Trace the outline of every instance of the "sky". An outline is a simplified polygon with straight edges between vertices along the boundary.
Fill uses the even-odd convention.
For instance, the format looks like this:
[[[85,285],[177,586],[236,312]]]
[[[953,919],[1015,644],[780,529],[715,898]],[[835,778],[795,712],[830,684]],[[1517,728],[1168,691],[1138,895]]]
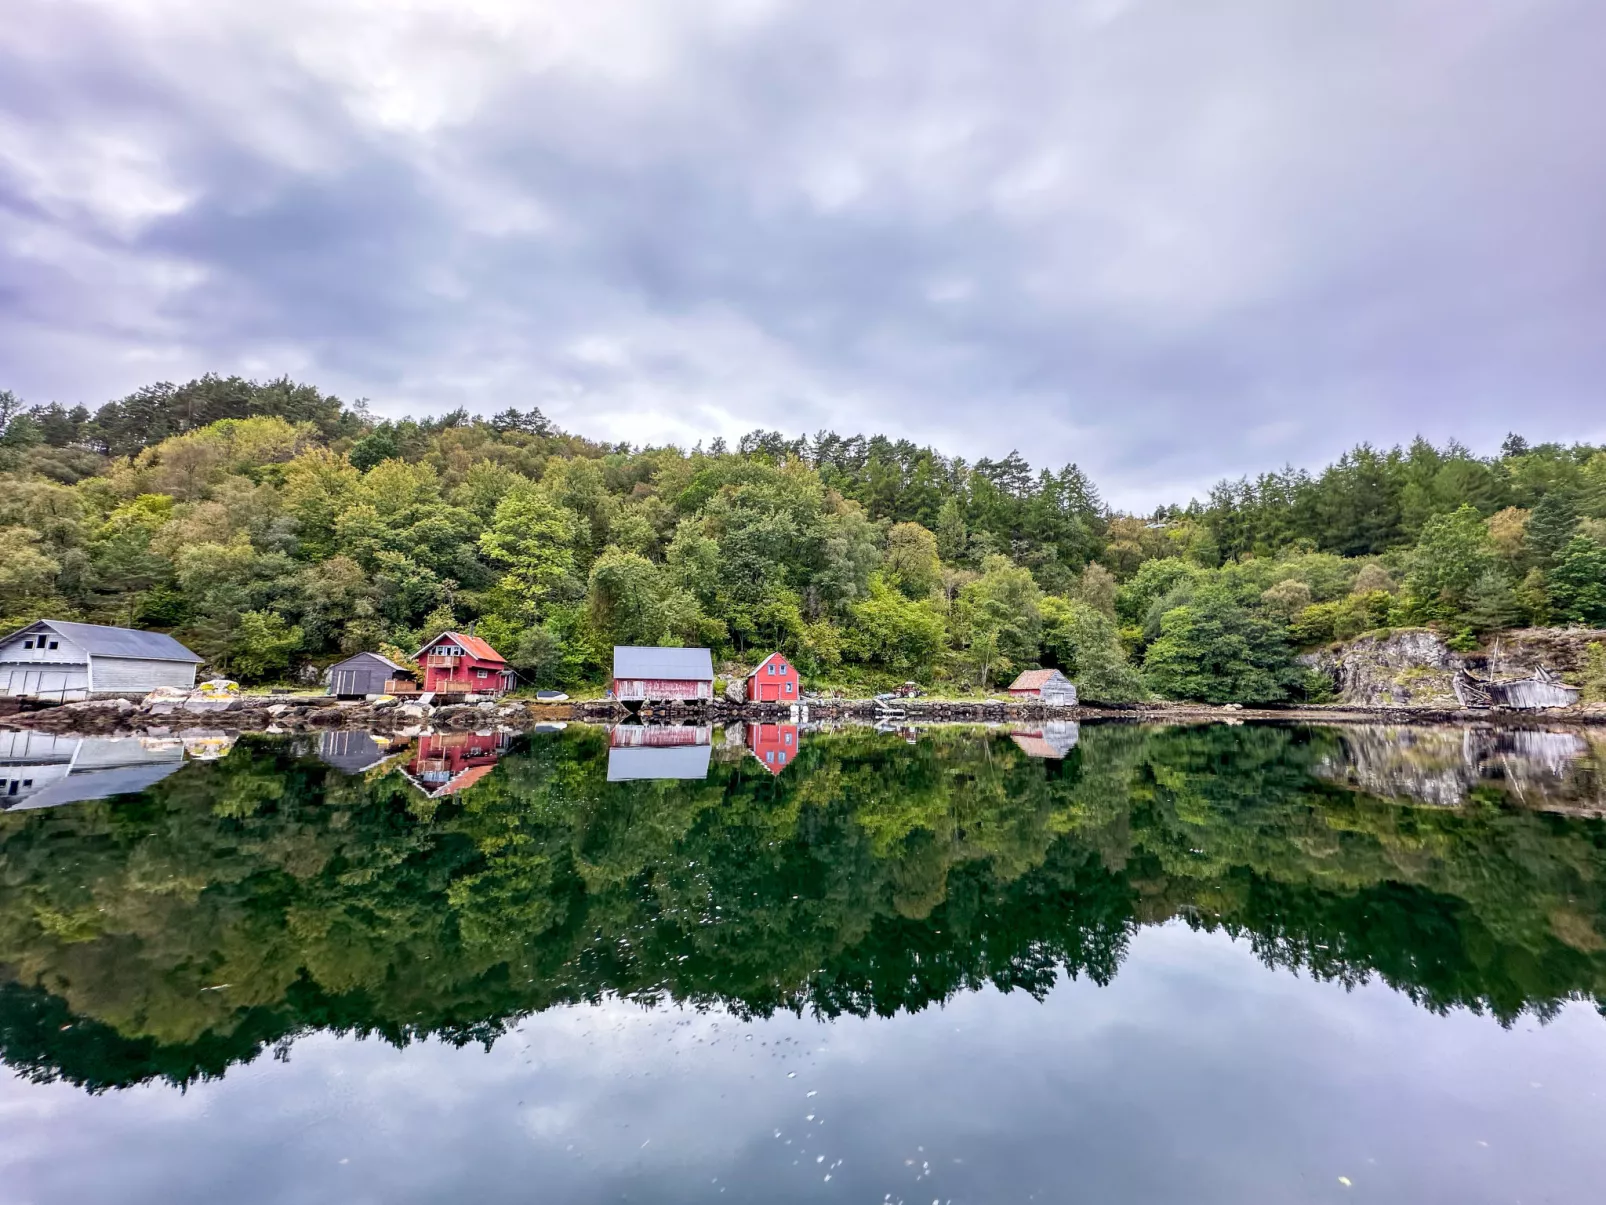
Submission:
[[[973,459],[1019,451],[1036,465],[1081,464],[1117,507],[1187,500],[1221,477],[1326,462],[1353,443],[1457,438],[1487,453],[1512,429],[1532,439],[1606,439],[1606,70],[1606,6],[1595,0],[879,0],[239,0],[8,0],[0,32],[0,385],[29,401],[98,405],[148,383],[214,372],[301,379],[390,415],[539,407],[562,426],[599,439],[686,444],[749,430],[886,432]]]

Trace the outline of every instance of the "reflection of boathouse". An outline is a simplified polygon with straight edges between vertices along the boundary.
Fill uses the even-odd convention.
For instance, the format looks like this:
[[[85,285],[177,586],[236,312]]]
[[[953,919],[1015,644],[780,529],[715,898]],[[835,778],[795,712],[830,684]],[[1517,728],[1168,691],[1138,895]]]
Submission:
[[[761,764],[773,774],[779,774],[795,757],[800,744],[799,726],[795,724],[765,723],[748,723],[745,727],[744,739],[748,748]]]
[[[361,774],[383,763],[391,754],[391,743],[388,738],[354,730],[327,730],[320,735],[318,756],[321,760],[346,774]]]
[[[185,750],[179,741],[142,738],[75,737],[31,732],[0,732],[0,806],[9,809],[40,808],[143,791],[181,768]]]
[[[1030,728],[1011,732],[1011,739],[1027,756],[1046,759],[1064,759],[1079,742],[1079,724],[1069,721],[1052,721]]]
[[[618,724],[611,730],[607,781],[624,781],[662,779],[702,779],[706,777],[711,759],[712,725],[674,725]]]
[[[427,734],[419,737],[417,749],[403,772],[409,780],[433,799],[460,792],[489,774],[510,743],[508,734],[497,732]]]

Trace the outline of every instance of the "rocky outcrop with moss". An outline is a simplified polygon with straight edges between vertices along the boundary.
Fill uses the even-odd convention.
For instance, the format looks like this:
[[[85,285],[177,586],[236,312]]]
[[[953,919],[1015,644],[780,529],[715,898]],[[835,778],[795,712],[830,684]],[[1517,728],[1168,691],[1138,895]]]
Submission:
[[[1606,645],[1606,630],[1541,628],[1507,631],[1490,638],[1482,648],[1466,652],[1453,651],[1438,633],[1428,628],[1409,628],[1373,633],[1305,655],[1300,662],[1329,677],[1339,703],[1371,706],[1452,708],[1459,705],[1452,684],[1457,672],[1468,671],[1498,682],[1530,677],[1543,670],[1558,674],[1566,681],[1578,685],[1589,672],[1591,645]]]

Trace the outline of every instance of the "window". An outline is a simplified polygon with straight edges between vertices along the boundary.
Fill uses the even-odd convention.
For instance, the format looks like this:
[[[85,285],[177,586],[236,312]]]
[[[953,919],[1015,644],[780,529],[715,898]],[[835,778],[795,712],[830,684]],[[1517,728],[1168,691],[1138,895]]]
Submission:
[[[786,763],[786,755],[784,751],[777,754],[778,764],[784,766]]]
[[[58,648],[58,641],[50,641],[48,647],[50,650],[54,650]]]
[[[772,676],[774,675],[776,671],[774,663],[770,663],[767,667],[767,673]]]
[[[30,639],[25,641],[23,647],[31,650],[34,646],[34,642]]]
[[[774,764],[775,756],[774,751],[767,751],[765,757],[767,763]]]
[[[787,682],[785,685],[785,693],[791,693],[793,689],[793,686],[791,682]]]
[[[476,671],[477,677],[482,679],[488,677],[488,670],[480,669]]]
[[[785,744],[790,745],[792,741],[792,734],[789,732],[784,734],[784,740]]]

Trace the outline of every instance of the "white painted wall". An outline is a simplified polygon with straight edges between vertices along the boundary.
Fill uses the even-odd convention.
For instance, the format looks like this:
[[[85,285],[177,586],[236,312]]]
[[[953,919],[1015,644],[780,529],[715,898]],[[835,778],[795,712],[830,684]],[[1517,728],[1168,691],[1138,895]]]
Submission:
[[[87,696],[89,679],[87,669],[69,665],[53,666],[48,663],[42,663],[37,667],[22,665],[0,665],[0,697],[28,696],[60,701],[73,701]]]
[[[47,630],[36,633],[24,632],[0,644],[0,662],[16,662],[54,664],[86,664],[86,658],[81,649],[71,642]],[[30,641],[35,642],[36,648],[26,649],[23,644]],[[52,642],[59,646],[53,650],[47,646]],[[45,647],[37,647],[42,642]]]
[[[94,657],[92,664],[91,686],[95,693],[149,691],[159,686],[194,687],[197,666],[192,663],[158,661],[128,658]]]

